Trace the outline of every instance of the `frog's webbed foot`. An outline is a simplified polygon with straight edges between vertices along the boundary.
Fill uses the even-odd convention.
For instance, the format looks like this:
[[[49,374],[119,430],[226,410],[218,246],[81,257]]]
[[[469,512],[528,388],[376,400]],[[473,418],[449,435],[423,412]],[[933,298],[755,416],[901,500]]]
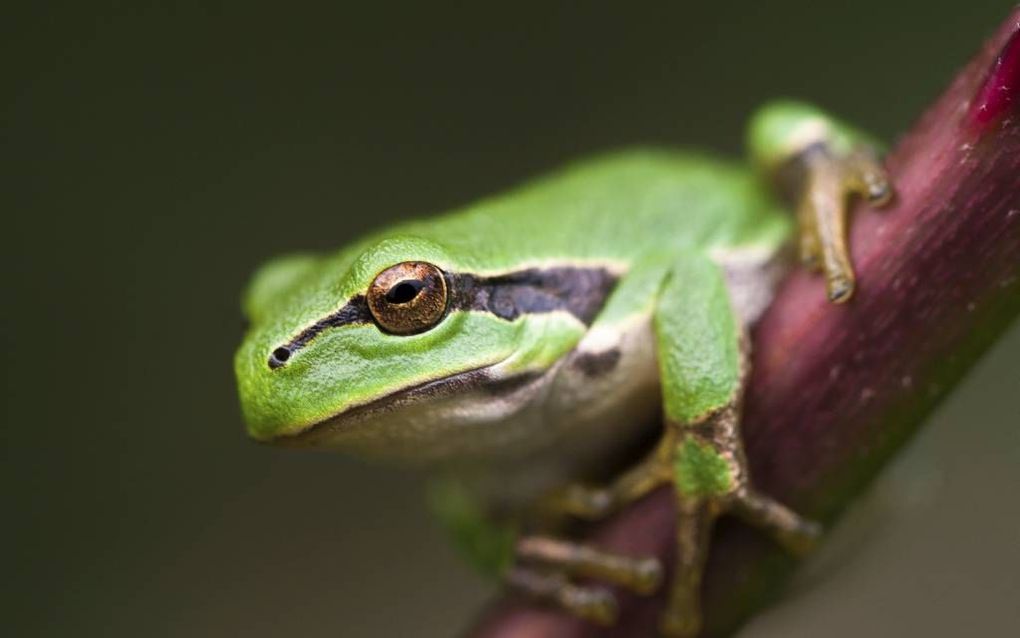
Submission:
[[[855,286],[855,277],[848,253],[846,223],[849,197],[855,195],[862,197],[874,206],[881,206],[891,199],[892,190],[888,177],[878,158],[868,149],[862,147],[840,155],[822,141],[802,151],[791,161],[803,172],[797,199],[797,217],[799,222],[800,258],[807,268],[823,272],[826,279],[828,299],[836,303],[843,303],[852,296]]]
[[[801,517],[783,505],[743,486],[729,495],[691,495],[678,492],[677,524],[677,556],[672,585],[667,604],[660,623],[664,634],[672,638],[690,638],[697,635],[702,628],[701,583],[715,521],[721,514],[732,513],[746,522],[764,530],[789,551],[801,556],[814,547],[821,535],[821,527]],[[729,454],[724,448],[718,448],[720,453]]]
[[[686,638],[697,635],[701,628],[701,583],[715,521],[723,514],[732,514],[767,533],[792,553],[801,555],[813,548],[821,535],[821,527],[799,515],[784,505],[753,489],[738,429],[738,410],[733,404],[716,412],[700,423],[677,427],[673,435],[675,482],[677,505],[677,556],[672,585],[661,625],[666,636]]]
[[[821,535],[821,527],[750,487],[745,458],[737,430],[737,411],[733,405],[717,412],[693,429],[669,427],[654,452],[610,485],[602,488],[572,485],[554,494],[543,504],[546,509],[590,520],[602,518],[664,484],[673,484],[677,500],[677,556],[673,580],[661,625],[666,636],[688,638],[701,631],[701,581],[715,519],[728,512],[764,530],[790,551],[800,556],[812,549]],[[573,586],[567,577],[577,576],[611,583],[643,595],[656,591],[662,578],[662,568],[655,558],[632,558],[605,553],[593,548],[544,537],[524,537],[517,545],[518,568],[510,583],[581,617],[608,624],[615,615],[615,602],[607,592]],[[729,477],[720,483],[719,476]]]

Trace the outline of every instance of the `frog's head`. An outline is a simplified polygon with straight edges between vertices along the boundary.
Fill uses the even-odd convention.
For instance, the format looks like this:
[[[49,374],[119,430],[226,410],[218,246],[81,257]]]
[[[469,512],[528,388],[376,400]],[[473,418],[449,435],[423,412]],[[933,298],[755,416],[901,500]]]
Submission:
[[[283,445],[350,448],[363,454],[421,460],[483,452],[507,436],[498,425],[521,411],[549,376],[547,372],[578,342],[615,280],[605,268],[529,267],[490,269],[450,258],[449,249],[417,236],[400,235],[326,257],[299,256],[273,261],[256,274],[245,298],[245,311],[252,325],[234,359],[242,407],[252,438]]]

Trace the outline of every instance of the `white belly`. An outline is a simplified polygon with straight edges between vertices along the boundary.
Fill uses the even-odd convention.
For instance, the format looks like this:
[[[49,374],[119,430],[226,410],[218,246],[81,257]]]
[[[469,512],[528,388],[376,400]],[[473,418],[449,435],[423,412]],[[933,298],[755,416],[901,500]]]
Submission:
[[[506,437],[500,454],[457,468],[467,473],[476,489],[510,501],[525,500],[571,480],[598,473],[599,467],[647,435],[650,428],[657,427],[660,408],[660,391],[650,316],[637,316],[614,328],[593,328],[573,352],[548,372],[538,383],[541,387],[530,392],[529,403],[499,425]]]

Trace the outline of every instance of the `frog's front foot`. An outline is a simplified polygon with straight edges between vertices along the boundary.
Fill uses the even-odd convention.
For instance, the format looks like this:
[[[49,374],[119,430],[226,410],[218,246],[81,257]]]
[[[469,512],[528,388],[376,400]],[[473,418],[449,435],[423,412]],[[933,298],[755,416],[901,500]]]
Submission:
[[[651,557],[631,557],[608,553],[585,545],[545,536],[525,536],[519,540],[515,549],[516,566],[510,570],[505,579],[506,583],[516,590],[547,603],[552,603],[581,618],[603,625],[613,625],[617,616],[617,604],[613,594],[603,588],[577,585],[570,580],[576,577],[596,580],[616,585],[639,594],[650,594],[657,590],[663,577],[661,562]]]
[[[809,269],[822,271],[826,279],[828,299],[840,304],[851,298],[855,288],[855,276],[848,252],[846,224],[849,197],[853,195],[861,196],[872,205],[881,206],[891,199],[892,189],[885,170],[875,155],[863,146],[841,155],[823,142],[810,146],[792,160],[803,173],[797,203],[800,240],[800,259]]]
[[[700,632],[702,624],[700,590],[714,522],[721,514],[730,513],[767,532],[790,551],[801,556],[816,545],[822,527],[752,488],[742,444],[738,435],[736,406],[732,405],[715,412],[694,427],[669,425],[655,451],[611,484],[602,488],[574,485],[554,494],[544,505],[545,510],[590,519],[602,518],[642,497],[661,484],[672,484],[677,504],[676,537],[677,549],[672,581],[660,625],[663,634],[672,638],[691,638]],[[521,538],[516,545],[517,567],[507,576],[511,586],[563,608],[580,617],[603,624],[611,624],[617,615],[616,600],[605,590],[574,585],[569,578],[580,577],[610,583],[640,594],[652,594],[664,580],[663,568],[657,559],[620,556],[568,541],[534,536]]]
[[[616,600],[609,591],[591,585],[581,586],[572,582],[571,578],[590,579],[614,585],[641,595],[653,594],[661,585],[665,573],[660,561],[653,557],[632,557],[610,553],[582,544],[546,536],[524,536],[518,540],[515,549],[515,567],[507,574],[506,583],[513,588],[541,601],[558,606],[579,617],[603,625],[614,624],[617,614]],[[616,479],[612,484],[600,487],[572,484],[551,494],[538,505],[538,513],[556,519],[564,515],[590,521],[602,519],[645,495],[656,487],[673,482],[672,462],[673,454],[670,440],[665,439],[645,459]]]

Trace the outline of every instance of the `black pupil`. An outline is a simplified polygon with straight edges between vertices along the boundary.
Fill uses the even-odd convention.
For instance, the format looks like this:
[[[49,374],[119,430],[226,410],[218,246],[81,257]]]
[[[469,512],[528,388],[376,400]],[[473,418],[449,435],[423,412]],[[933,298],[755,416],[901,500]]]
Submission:
[[[403,304],[411,301],[417,296],[425,284],[419,280],[406,280],[398,283],[388,290],[385,297],[388,302],[394,304]]]

